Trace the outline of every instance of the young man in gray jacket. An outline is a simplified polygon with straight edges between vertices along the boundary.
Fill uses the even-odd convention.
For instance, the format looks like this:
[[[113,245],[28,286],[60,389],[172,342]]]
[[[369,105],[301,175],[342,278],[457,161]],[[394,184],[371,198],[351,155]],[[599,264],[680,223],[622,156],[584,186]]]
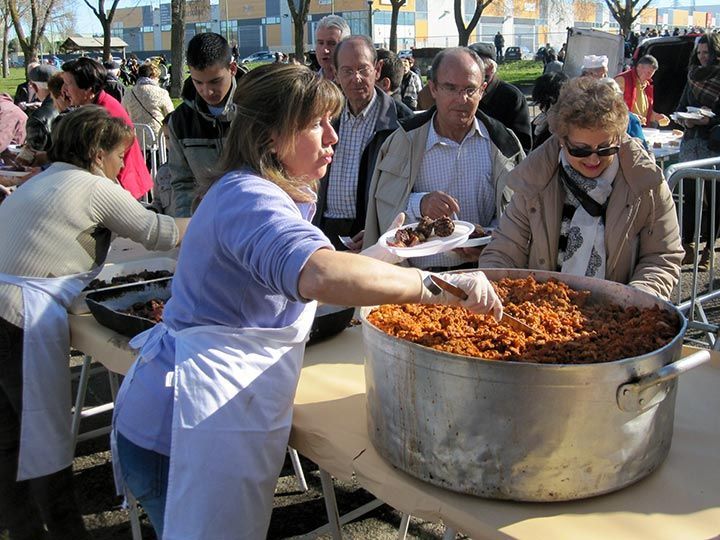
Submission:
[[[226,134],[234,115],[233,97],[237,83],[236,79],[244,73],[232,59],[231,47],[225,39],[217,33],[200,33],[190,40],[187,51],[187,62],[191,76],[185,81],[182,93],[183,103],[171,114],[169,122],[169,146],[168,159],[173,195],[174,216],[179,217],[190,217],[194,206],[198,183],[212,174],[213,166],[218,162]]]

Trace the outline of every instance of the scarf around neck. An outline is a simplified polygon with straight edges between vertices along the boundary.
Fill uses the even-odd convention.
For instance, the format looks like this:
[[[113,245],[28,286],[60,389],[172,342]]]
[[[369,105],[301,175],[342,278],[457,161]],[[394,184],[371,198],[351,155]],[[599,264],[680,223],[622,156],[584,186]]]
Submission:
[[[605,229],[604,211],[599,215],[592,215],[571,191],[580,192],[604,209],[612,190],[612,184],[619,169],[619,161],[616,157],[600,176],[594,179],[586,178],[570,166],[562,149],[560,155],[560,165],[566,176],[563,180],[566,194],[562,217],[558,258],[558,265],[564,274],[605,278],[606,254],[604,235]],[[567,186],[567,182],[572,182],[574,186],[573,191]]]
[[[699,66],[690,69],[688,76],[688,82],[691,94],[700,105],[712,108],[715,104],[720,96],[720,64],[714,64],[705,67]]]

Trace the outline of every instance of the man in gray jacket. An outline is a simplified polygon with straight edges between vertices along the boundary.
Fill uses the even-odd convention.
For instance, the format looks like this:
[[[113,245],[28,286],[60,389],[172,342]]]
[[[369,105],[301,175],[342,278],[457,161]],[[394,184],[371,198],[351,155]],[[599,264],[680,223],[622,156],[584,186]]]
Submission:
[[[429,84],[436,106],[424,113],[400,122],[401,126],[386,140],[379,153],[370,187],[363,245],[372,245],[386,231],[398,212],[405,212],[410,223],[426,216],[433,219],[445,216],[485,226],[493,225],[509,200],[510,193],[505,189],[505,176],[525,156],[520,143],[513,132],[477,109],[485,89],[484,64],[475,52],[465,47],[443,49],[435,58],[432,67],[432,78]],[[409,259],[412,266],[441,271],[476,263],[479,252],[476,247],[447,253]]]
[[[187,52],[187,60],[190,76],[184,85],[182,95],[184,102],[170,115],[168,164],[170,172],[174,206],[174,217],[191,217],[198,184],[210,176],[219,159],[227,131],[234,116],[233,96],[237,85],[236,78],[244,73],[232,59],[231,49],[227,41],[217,33],[199,33],[189,41]]]

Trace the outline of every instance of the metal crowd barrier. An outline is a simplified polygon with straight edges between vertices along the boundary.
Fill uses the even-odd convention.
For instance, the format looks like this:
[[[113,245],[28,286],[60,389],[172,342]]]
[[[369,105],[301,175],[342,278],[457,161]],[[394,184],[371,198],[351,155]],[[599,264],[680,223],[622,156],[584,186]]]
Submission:
[[[167,149],[164,137],[160,136],[158,137],[154,130],[147,124],[135,124],[135,134],[141,149],[150,162],[149,170],[154,180],[156,176],[158,167],[167,161]]]
[[[718,157],[679,163],[669,166],[665,172],[669,187],[676,197],[681,236],[683,231],[684,197],[684,184],[688,181],[695,181],[695,203],[693,241],[694,245],[692,277],[690,290],[684,294],[682,281],[678,283],[676,305],[688,317],[688,329],[701,332],[705,338],[704,342],[690,338],[689,341],[696,341],[709,344],[714,350],[720,350],[720,324],[711,322],[708,318],[706,312],[709,303],[720,297],[720,289],[716,289],[715,276],[715,244],[718,236],[716,198],[720,176],[720,156]],[[707,286],[700,286],[698,263],[700,259],[700,244],[705,212],[702,206],[708,192],[707,203],[709,221],[707,232],[710,251]]]

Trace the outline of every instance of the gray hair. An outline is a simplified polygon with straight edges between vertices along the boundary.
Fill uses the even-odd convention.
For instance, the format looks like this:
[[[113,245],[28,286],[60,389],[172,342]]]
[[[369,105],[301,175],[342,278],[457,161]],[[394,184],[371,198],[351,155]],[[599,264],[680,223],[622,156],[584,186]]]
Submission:
[[[618,83],[614,79],[609,77],[604,77],[606,78],[602,78],[598,81],[607,85],[611,88],[617,93],[619,94],[623,94],[623,92],[620,87]]]
[[[437,76],[438,70],[446,56],[457,54],[459,52],[463,52],[470,56],[476,62],[480,69],[483,77],[483,82],[485,79],[485,73],[486,65],[482,58],[473,50],[467,47],[452,47],[443,49],[436,54],[432,62],[430,74],[431,80],[435,83],[437,83]]]
[[[659,68],[659,64],[657,60],[654,56],[650,55],[645,55],[638,59],[636,66],[642,64],[650,65],[651,66],[656,70]]]
[[[338,43],[334,50],[333,55],[333,62],[336,68],[338,67],[338,55],[343,45],[349,42],[354,41],[358,41],[364,44],[371,54],[373,64],[377,63],[377,51],[375,48],[373,43],[369,37],[364,35],[354,35],[343,39]]]
[[[332,14],[324,17],[318,22],[316,29],[323,28],[334,28],[340,30],[341,34],[340,36],[340,40],[347,38],[351,35],[351,30],[348,24],[344,18],[340,16]]]

